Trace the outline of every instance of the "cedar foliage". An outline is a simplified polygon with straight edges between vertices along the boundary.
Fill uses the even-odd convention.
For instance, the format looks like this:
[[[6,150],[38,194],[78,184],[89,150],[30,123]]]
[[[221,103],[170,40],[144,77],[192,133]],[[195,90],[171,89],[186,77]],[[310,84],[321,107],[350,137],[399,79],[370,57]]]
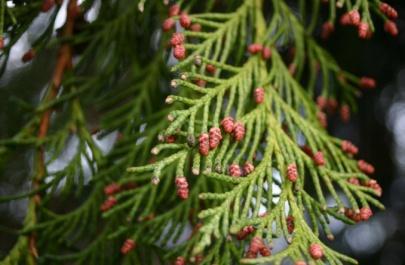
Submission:
[[[328,224],[332,217],[349,224],[368,219],[372,213],[370,207],[384,208],[375,197],[381,195],[381,188],[370,176],[374,170],[367,162],[356,160],[357,148],[347,141],[333,137],[325,130],[328,115],[338,108],[344,121],[356,110],[356,99],[363,91],[376,86],[372,78],[355,76],[341,68],[319,41],[319,35],[326,39],[340,23],[355,25],[361,38],[370,38],[376,24],[385,23],[385,30],[392,35],[397,35],[395,24],[390,20],[396,17],[395,10],[378,0],[281,1],[277,0],[181,1],[170,3],[155,0],[83,1],[79,3],[75,0],[1,1],[0,17],[2,38],[1,73],[5,72],[11,49],[41,12],[48,14],[48,24],[21,59],[28,64],[52,48],[57,49],[55,66],[47,88],[25,123],[15,135],[0,140],[1,160],[8,161],[14,152],[32,152],[33,162],[30,178],[32,184],[28,192],[0,198],[1,203],[25,198],[29,200],[26,216],[14,246],[0,264],[186,264],[244,264],[281,263],[286,260],[319,264],[357,263],[353,259],[331,249],[320,240],[321,235],[334,239]],[[65,8],[67,16],[63,26],[54,32],[55,16]],[[73,153],[65,166],[52,171],[49,166],[68,153]],[[104,152],[97,141],[108,137],[115,139],[111,150]],[[287,243],[283,250],[271,253],[274,239],[284,239]],[[54,206],[54,200],[69,202],[74,208]],[[88,12],[96,7],[97,14],[94,20],[85,19]],[[175,31],[180,40],[171,40]],[[169,32],[161,32],[162,22]],[[168,9],[173,16],[167,20]]]

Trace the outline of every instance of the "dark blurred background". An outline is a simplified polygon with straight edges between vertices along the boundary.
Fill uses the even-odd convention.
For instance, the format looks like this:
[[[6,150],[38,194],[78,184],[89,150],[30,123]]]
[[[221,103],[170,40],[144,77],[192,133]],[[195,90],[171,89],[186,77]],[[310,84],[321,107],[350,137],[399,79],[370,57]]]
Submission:
[[[337,137],[352,140],[360,149],[360,157],[372,163],[376,168],[375,177],[382,186],[384,191],[381,199],[386,207],[386,211],[376,212],[373,218],[367,222],[352,226],[346,226],[338,222],[332,222],[332,230],[337,237],[332,244],[338,250],[359,259],[360,264],[400,265],[405,263],[405,227],[401,227],[405,221],[405,1],[387,1],[399,11],[397,23],[400,33],[396,39],[384,32],[382,21],[377,19],[375,24],[377,30],[371,40],[360,40],[355,29],[338,26],[335,32],[328,41],[322,44],[332,53],[343,68],[359,76],[372,76],[378,81],[378,89],[366,92],[358,101],[359,109],[348,124],[341,123],[339,119],[332,119],[330,123],[330,132]],[[34,25],[14,50],[7,74],[0,79],[0,138],[12,136],[26,120],[24,113],[28,113],[40,96],[37,91],[41,91],[52,72],[54,62],[49,60],[55,55],[53,50],[44,51],[30,66],[23,66],[19,59],[28,47],[28,43],[42,25]],[[28,188],[27,176],[30,170],[30,155],[16,150],[7,165],[1,165],[0,186],[0,195],[14,194]],[[27,200],[20,200],[0,205],[0,255],[12,246],[15,237],[2,229],[6,226],[17,228],[23,219]]]

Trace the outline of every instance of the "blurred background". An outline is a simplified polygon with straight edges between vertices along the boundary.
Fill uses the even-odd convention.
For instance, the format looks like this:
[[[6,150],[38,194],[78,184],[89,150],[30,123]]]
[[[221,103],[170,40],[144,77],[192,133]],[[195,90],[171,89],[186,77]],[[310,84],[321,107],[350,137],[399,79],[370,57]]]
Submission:
[[[367,41],[359,40],[355,29],[338,27],[329,40],[323,44],[335,57],[339,64],[345,69],[357,75],[374,77],[378,83],[378,89],[366,92],[358,101],[359,109],[348,124],[344,124],[337,118],[331,120],[329,130],[333,135],[350,140],[360,148],[360,157],[372,163],[376,168],[375,177],[382,186],[384,191],[381,199],[386,208],[385,212],[376,212],[373,218],[367,222],[348,227],[338,222],[332,222],[332,230],[337,237],[331,244],[334,248],[358,259],[360,264],[405,265],[405,226],[401,226],[405,221],[405,1],[387,1],[399,11],[397,23],[400,33],[396,39],[384,32],[382,21],[376,21],[377,30],[373,38]],[[29,40],[34,37],[47,21],[46,14],[42,14],[14,48],[10,58],[7,73],[0,80],[0,138],[5,138],[14,134],[26,121],[25,113],[29,113],[40,97],[38,93],[46,84],[53,70],[55,50],[43,51],[32,64],[25,65],[19,60],[29,47]],[[0,195],[15,194],[28,189],[29,185],[27,178],[30,170],[31,154],[17,151],[7,165],[0,164]],[[0,257],[12,247],[15,237],[6,227],[18,228],[24,217],[27,201],[21,200],[0,205]],[[92,20],[91,13],[87,19]]]

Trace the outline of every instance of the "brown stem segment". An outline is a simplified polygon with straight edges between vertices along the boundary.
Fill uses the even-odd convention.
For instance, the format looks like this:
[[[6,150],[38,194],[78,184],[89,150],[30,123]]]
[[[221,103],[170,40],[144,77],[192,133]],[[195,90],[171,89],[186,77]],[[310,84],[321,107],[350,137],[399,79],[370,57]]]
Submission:
[[[48,93],[45,97],[44,102],[48,102],[54,100],[59,92],[64,74],[65,71],[72,68],[72,49],[69,43],[62,43],[59,49],[55,68]],[[77,4],[77,0],[69,0],[67,8],[67,14],[66,21],[63,27],[62,36],[64,38],[73,36],[73,32],[75,20],[79,12],[79,8]],[[32,182],[34,190],[35,189],[39,188],[46,174],[45,157],[45,147],[42,145],[38,147],[36,155],[36,174]],[[37,138],[42,139],[46,137],[50,124],[50,117],[54,110],[52,109],[47,109],[42,114],[39,125]],[[39,257],[36,245],[36,234],[32,232],[29,236],[29,249],[32,261]],[[41,201],[41,196],[39,193],[32,197],[30,203],[34,203],[35,206],[39,205]],[[36,223],[36,215],[32,220]]]

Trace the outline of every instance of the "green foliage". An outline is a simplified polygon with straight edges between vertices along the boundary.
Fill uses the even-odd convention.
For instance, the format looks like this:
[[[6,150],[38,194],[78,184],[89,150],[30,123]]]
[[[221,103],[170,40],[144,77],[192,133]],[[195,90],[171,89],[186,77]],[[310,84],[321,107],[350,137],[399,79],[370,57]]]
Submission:
[[[185,30],[187,57],[174,63],[166,44],[171,36],[157,29],[166,18],[167,6],[158,1],[102,1],[96,19],[90,23],[83,17],[97,2],[88,0],[82,3],[79,11],[72,8],[66,12],[74,18],[73,36],[52,37],[52,29],[61,3],[49,11],[51,18],[46,30],[31,45],[40,57],[43,48],[56,47],[62,55],[65,49],[72,49],[74,55],[66,53],[74,65],[63,70],[62,85],[55,85],[56,69],[45,96],[30,114],[30,118],[16,135],[0,140],[2,160],[7,161],[18,147],[35,153],[35,165],[31,173],[32,190],[27,193],[0,198],[1,202],[29,197],[27,214],[17,242],[0,264],[166,264],[181,256],[195,263],[202,257],[201,264],[268,263],[280,264],[285,260],[310,260],[318,264],[357,263],[353,259],[336,252],[321,241],[320,236],[333,237],[328,224],[332,217],[347,223],[354,223],[344,211],[351,209],[356,213],[372,206],[384,208],[374,197],[378,192],[369,186],[352,184],[353,178],[367,184],[370,178],[360,170],[354,157],[342,151],[342,141],[328,134],[318,119],[320,111],[314,102],[316,96],[335,100],[354,109],[360,79],[341,69],[330,54],[317,41],[313,33],[319,22],[320,1],[298,1],[299,15],[284,1],[234,0],[219,4],[214,1],[179,1],[182,9],[188,11],[192,22],[201,25],[201,31]],[[20,1],[13,7],[6,7],[2,0],[1,20],[8,43],[2,53],[4,71],[11,48],[31,24],[41,5],[39,1]],[[221,143],[205,156],[199,150],[198,138],[213,128],[220,128],[222,119],[230,116],[242,123],[246,131],[242,141],[236,141],[232,135],[223,133]],[[370,13],[378,8],[379,0],[339,1],[329,0],[329,21],[335,23],[337,4],[345,11],[359,10],[363,19],[374,29]],[[268,247],[275,239],[284,238],[289,244],[282,250],[269,256],[245,257],[252,237],[261,238]],[[251,43],[259,43],[271,49],[271,58],[267,60],[245,52]],[[247,163],[255,165],[251,173],[241,177],[231,176],[227,169],[231,164],[243,165]],[[176,182],[186,177],[189,190],[188,199],[182,200],[176,195]],[[126,239],[133,239],[137,245],[134,251],[122,256],[119,249]],[[68,153],[74,153],[65,166],[51,172],[50,165]],[[324,257],[315,261],[308,250],[311,244],[322,246]],[[107,152],[100,147],[98,140],[115,137],[112,149]],[[254,90],[263,87],[265,96],[263,103],[257,104],[254,99]],[[297,182],[288,180],[288,167],[295,164],[298,172]],[[253,227],[254,231],[243,240],[237,240],[236,235],[246,227]],[[325,163],[317,164],[306,149],[323,154]],[[105,187],[113,182],[120,190],[110,197],[105,195]],[[51,114],[48,128],[43,132],[44,118]],[[115,201],[109,209],[100,210],[111,198]],[[207,66],[216,68],[214,74],[207,71]],[[69,26],[67,21],[60,32],[65,32]],[[55,205],[54,201],[62,201],[62,208]],[[76,6],[76,0],[69,0],[69,5]],[[195,83],[202,80],[206,85],[202,87]],[[188,240],[181,239],[189,230]],[[295,220],[293,230],[288,220]],[[56,70],[62,59],[58,57]],[[293,46],[294,52],[285,52]],[[171,106],[162,106],[165,100]]]

